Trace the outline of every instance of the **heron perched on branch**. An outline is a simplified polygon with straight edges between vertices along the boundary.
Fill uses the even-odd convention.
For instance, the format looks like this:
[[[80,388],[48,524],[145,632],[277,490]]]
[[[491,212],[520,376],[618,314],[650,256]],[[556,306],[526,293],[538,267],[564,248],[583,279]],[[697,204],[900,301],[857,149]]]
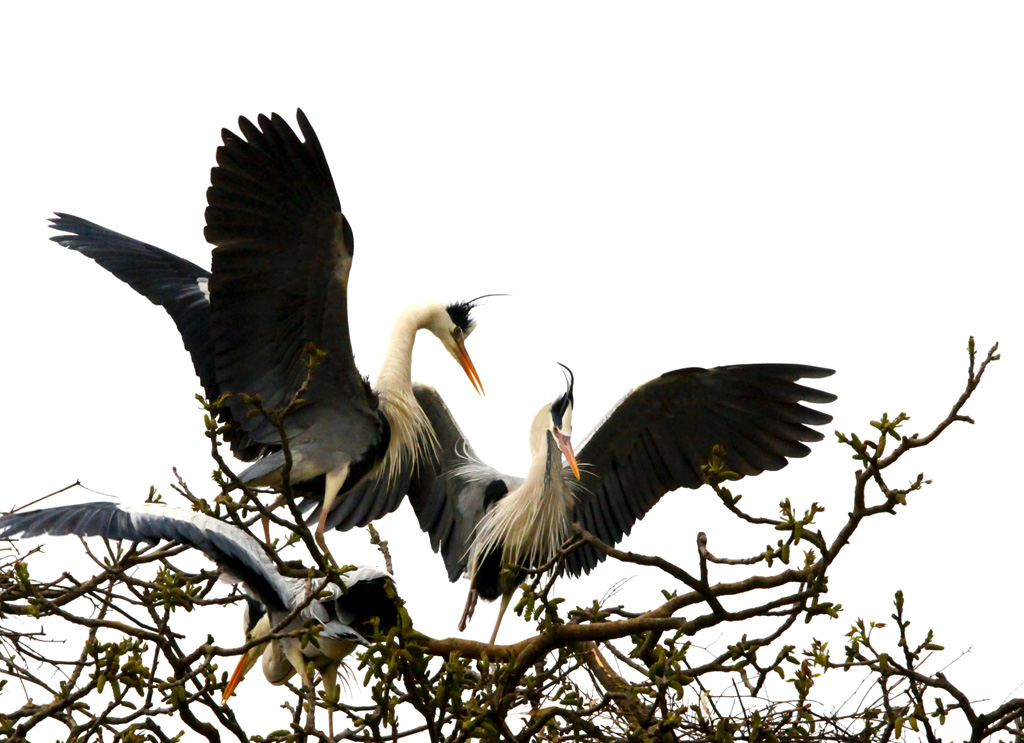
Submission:
[[[306,687],[312,687],[306,664],[311,661],[320,670],[326,691],[333,696],[337,688],[337,671],[344,658],[360,645],[367,645],[375,626],[385,633],[398,624],[398,612],[390,574],[373,567],[360,567],[340,577],[345,589],[327,582],[315,596],[308,581],[280,574],[257,540],[243,530],[199,512],[155,504],[131,505],[113,502],[93,502],[75,505],[41,509],[0,516],[0,538],[72,534],[155,544],[162,540],[198,549],[217,564],[225,581],[241,585],[249,598],[246,613],[246,642],[275,635],[269,642],[256,645],[244,653],[225,690],[224,701],[229,698],[241,680],[262,654],[264,673],[271,683],[280,684],[296,672]],[[311,621],[319,625],[318,646],[288,635]]]
[[[70,215],[58,214],[51,226],[66,233],[52,239],[91,258],[156,304],[163,306],[174,319],[208,398],[214,400],[227,392],[258,396],[265,411],[283,407],[302,395],[282,424],[292,459],[290,478],[297,482],[316,480],[324,502],[315,538],[324,550],[323,525],[337,498],[371,475],[376,482],[371,502],[348,503],[334,526],[359,527],[396,509],[420,460],[434,457],[435,436],[412,391],[411,356],[416,331],[428,329],[456,359],[478,391],[484,391],[464,343],[476,326],[470,314],[477,300],[447,304],[427,300],[411,304],[397,318],[377,383],[372,389],[355,367],[348,331],[347,286],[353,253],[353,237],[317,136],[300,109],[297,114],[302,141],[280,116],[238,119],[241,137],[225,129],[208,191],[206,239],[214,245],[212,273],[167,252]],[[244,483],[278,485],[285,460],[280,429],[267,417],[250,415],[251,407],[239,394],[229,397],[221,419],[233,424],[227,438],[237,457],[255,463],[240,474]],[[306,362],[311,354],[318,358],[311,373]]]
[[[412,478],[409,497],[422,529],[429,533],[432,547],[441,554],[452,582],[468,571],[472,587],[460,629],[470,617],[478,595],[486,600],[503,599],[491,643],[510,599],[523,577],[522,568],[535,568],[553,560],[575,522],[608,545],[616,545],[663,495],[678,488],[698,488],[707,481],[704,469],[717,445],[724,451],[724,468],[745,477],[783,468],[790,459],[808,455],[807,443],[824,438],[814,427],[829,423],[831,416],[804,405],[830,403],[835,395],[798,384],[799,380],[825,378],[834,373],[831,369],[791,364],[756,364],[674,370],[629,391],[605,416],[574,455],[570,440],[573,405],[573,376],[568,374],[566,392],[538,412],[530,428],[531,463],[525,478],[505,475],[479,460],[439,395],[432,388],[417,384],[414,391],[438,438],[441,463],[434,471],[424,467]],[[573,577],[590,572],[606,555],[591,544],[583,544],[567,555],[564,566]],[[521,570],[502,570],[511,564]]]

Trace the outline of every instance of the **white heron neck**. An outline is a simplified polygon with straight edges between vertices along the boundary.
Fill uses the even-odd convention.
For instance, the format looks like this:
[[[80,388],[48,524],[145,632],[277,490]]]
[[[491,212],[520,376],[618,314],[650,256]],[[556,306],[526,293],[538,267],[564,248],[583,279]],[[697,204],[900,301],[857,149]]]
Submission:
[[[549,446],[535,453],[525,479],[521,485],[496,503],[479,522],[470,552],[470,578],[474,578],[476,569],[484,557],[496,546],[503,545],[502,562],[534,567],[548,561],[565,539],[569,529],[569,517],[575,500],[563,476],[560,450],[552,440]]]
[[[390,390],[396,390],[400,391],[411,390],[411,370],[412,354],[416,332],[420,329],[415,319],[402,314],[398,319],[393,327],[384,359],[375,385],[378,391]]]
[[[427,325],[438,303],[423,301],[407,306],[398,316],[393,326],[386,353],[375,385],[377,390],[411,394],[412,385],[411,372],[412,354],[416,333]]]
[[[400,313],[394,324],[385,357],[375,385],[382,411],[388,419],[391,430],[391,438],[385,465],[385,476],[390,483],[402,468],[416,463],[436,446],[433,430],[426,416],[415,399],[412,386],[411,373],[412,354],[416,333],[427,326],[440,305],[436,302],[422,301],[410,305]]]

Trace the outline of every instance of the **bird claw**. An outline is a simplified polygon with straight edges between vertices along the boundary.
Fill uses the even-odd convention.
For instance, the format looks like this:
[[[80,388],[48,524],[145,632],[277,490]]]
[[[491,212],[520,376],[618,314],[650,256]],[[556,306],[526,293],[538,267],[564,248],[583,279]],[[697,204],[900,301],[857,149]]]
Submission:
[[[472,588],[467,597],[467,600],[458,628],[460,632],[465,631],[466,627],[474,612],[477,601],[477,591]]]

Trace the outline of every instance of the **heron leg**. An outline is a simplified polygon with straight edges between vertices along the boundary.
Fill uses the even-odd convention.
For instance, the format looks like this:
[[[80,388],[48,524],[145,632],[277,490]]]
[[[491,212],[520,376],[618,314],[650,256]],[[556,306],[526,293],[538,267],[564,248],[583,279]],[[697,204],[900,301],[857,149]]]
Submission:
[[[317,543],[323,551],[327,559],[332,563],[337,565],[330,553],[325,541],[324,536],[326,521],[338,494],[347,479],[349,468],[348,463],[341,468],[330,471],[326,475],[324,498],[318,523],[314,536]]]
[[[494,644],[504,614],[510,602],[512,596],[517,586],[513,586],[512,588],[504,593],[502,597],[499,613],[490,639],[489,644]]]
[[[325,697],[328,707],[328,734],[329,740],[334,741],[333,713],[335,705],[339,699],[338,690],[337,677],[338,667],[337,663],[331,662],[321,670],[321,677],[323,682]]]
[[[312,687],[312,681],[307,670],[307,665],[306,660],[302,653],[300,644],[296,638],[285,638],[280,641],[281,646],[286,658],[301,678],[302,682],[305,687]]]
[[[262,515],[261,520],[265,536],[265,541],[268,546],[270,543],[270,533],[269,529],[270,521],[268,515]],[[279,497],[270,505],[266,509],[268,513],[281,506],[284,502],[284,496]]]
[[[310,717],[314,715],[316,696],[312,678],[308,670],[306,659],[303,655],[299,641],[294,638],[286,638],[281,640],[281,646],[287,659],[301,678],[304,693],[308,695],[309,713]]]
[[[477,601],[478,595],[476,589],[471,589],[467,597],[466,605],[458,626],[460,632],[465,630],[465,629],[473,615]]]

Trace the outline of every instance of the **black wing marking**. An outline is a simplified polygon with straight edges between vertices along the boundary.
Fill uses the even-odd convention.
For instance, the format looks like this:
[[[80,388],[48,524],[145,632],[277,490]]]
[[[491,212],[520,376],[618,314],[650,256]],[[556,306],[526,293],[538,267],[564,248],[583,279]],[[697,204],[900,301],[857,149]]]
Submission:
[[[784,467],[789,458],[804,457],[811,451],[804,443],[822,440],[822,433],[810,427],[829,423],[832,417],[800,403],[824,404],[835,400],[835,395],[797,384],[801,378],[825,378],[834,373],[830,369],[781,363],[682,369],[669,372],[633,390],[614,407],[578,450],[581,474],[578,502],[571,519],[611,546],[628,534],[636,520],[643,517],[662,495],[678,488],[697,488],[704,483],[702,467],[709,460],[715,444],[725,449],[725,467],[745,477]],[[590,572],[605,556],[586,544],[568,557],[567,568],[572,575]]]
[[[379,630],[384,635],[399,624],[399,614],[395,599],[392,579],[389,575],[379,572],[366,571],[368,576],[348,583],[346,593],[336,598],[333,605],[335,620],[355,630],[361,638],[371,637],[375,619]]]

